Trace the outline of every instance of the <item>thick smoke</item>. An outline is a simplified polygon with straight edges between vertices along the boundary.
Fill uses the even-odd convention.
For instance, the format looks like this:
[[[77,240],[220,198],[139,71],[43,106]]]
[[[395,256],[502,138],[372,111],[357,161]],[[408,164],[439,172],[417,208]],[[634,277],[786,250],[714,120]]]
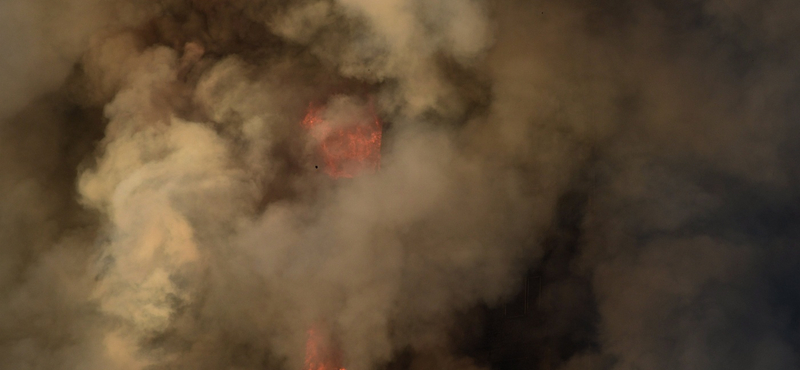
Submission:
[[[800,48],[793,38],[800,8],[789,1],[650,1],[380,0],[237,1],[8,0],[0,4],[3,55],[0,59],[0,191],[0,369],[302,369],[307,330],[314,326],[340,346],[346,369],[467,369],[485,366],[460,351],[453,337],[464,332],[458,318],[478,305],[496,306],[511,297],[529,266],[555,271],[553,255],[563,256],[560,274],[544,285],[541,336],[563,338],[585,337],[589,345],[561,350],[549,365],[565,369],[793,369],[799,367],[796,234],[797,196],[795,80]],[[311,104],[327,103],[326,120],[336,123],[360,116],[365,100],[374,105],[385,125],[381,170],[351,179],[330,180],[318,166],[314,138],[299,125]],[[569,236],[578,246],[570,251],[547,250],[546,235],[558,232],[562,208],[580,216]],[[585,201],[564,205],[567,194],[579,194]]]

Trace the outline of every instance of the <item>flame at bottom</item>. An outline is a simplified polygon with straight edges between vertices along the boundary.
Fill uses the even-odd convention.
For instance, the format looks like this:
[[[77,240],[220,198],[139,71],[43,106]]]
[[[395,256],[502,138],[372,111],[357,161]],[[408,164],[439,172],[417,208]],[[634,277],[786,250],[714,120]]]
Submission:
[[[308,337],[306,344],[306,349],[304,366],[304,370],[346,370],[341,366],[342,360],[341,352],[335,344],[324,333],[317,324],[307,331]]]

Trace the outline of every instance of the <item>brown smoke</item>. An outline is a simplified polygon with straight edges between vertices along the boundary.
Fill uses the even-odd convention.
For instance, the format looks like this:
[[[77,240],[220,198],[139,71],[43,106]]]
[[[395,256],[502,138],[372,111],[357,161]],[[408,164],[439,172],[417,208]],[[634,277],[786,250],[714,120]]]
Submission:
[[[795,87],[798,47],[793,38],[800,8],[789,1],[704,1],[328,0],[284,1],[148,0],[8,0],[0,4],[0,151],[0,369],[302,369],[308,328],[321,322],[336,338],[347,370],[379,369],[408,352],[412,369],[469,369],[487,366],[461,352],[452,337],[462,331],[460,317],[478,305],[497,306],[513,295],[525,270],[535,265],[550,275],[543,289],[543,324],[531,335],[559,339],[586,336],[587,345],[562,349],[551,365],[565,369],[793,369],[798,365],[800,306],[797,296],[796,208]],[[367,95],[386,126],[379,172],[335,182],[316,169],[315,141],[300,124],[310,104],[328,103],[326,120],[350,121]],[[574,250],[552,250],[544,236],[560,232],[559,213],[565,210],[580,216],[566,237],[576,242]],[[564,205],[564,195],[575,193],[586,201]]]

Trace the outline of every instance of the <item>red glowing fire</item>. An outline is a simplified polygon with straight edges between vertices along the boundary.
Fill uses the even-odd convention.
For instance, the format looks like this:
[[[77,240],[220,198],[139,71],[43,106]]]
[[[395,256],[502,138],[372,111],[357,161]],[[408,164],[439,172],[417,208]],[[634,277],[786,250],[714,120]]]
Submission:
[[[310,104],[308,111],[301,124],[306,129],[310,131],[312,137],[318,141],[320,157],[324,164],[324,170],[332,178],[352,178],[360,174],[375,172],[380,168],[382,131],[382,125],[374,111],[373,105],[370,101],[363,113],[352,116],[343,123],[340,117],[333,120],[326,119],[326,107],[320,107]],[[324,325],[317,324],[308,330],[308,336],[306,347],[304,370],[345,370],[342,366],[342,354],[329,332],[324,332]]]
[[[364,117],[344,124],[332,122],[323,118],[324,108],[310,105],[307,113],[301,124],[305,128],[311,131],[313,137],[319,141],[319,151],[326,173],[333,178],[352,178],[359,174],[375,172],[380,168],[380,154],[382,134],[382,124],[375,114],[371,103],[367,107],[368,112]]]
[[[340,352],[336,347],[320,330],[319,327],[312,327],[308,332],[308,338],[306,344],[306,349],[304,370],[346,370],[340,366],[342,361]]]

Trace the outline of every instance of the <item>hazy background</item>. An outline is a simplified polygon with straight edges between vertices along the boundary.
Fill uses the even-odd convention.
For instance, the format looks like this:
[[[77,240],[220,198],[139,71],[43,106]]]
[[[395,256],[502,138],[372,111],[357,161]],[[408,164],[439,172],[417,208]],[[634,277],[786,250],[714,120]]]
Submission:
[[[565,338],[581,334],[593,345],[555,361],[563,369],[655,370],[660,369],[797,369],[800,346],[800,253],[796,250],[798,213],[798,68],[800,6],[789,0],[626,1],[334,0],[285,1],[231,0],[3,0],[0,7],[0,369],[302,369],[307,328],[322,323],[339,339],[348,370],[381,368],[401,352],[412,353],[412,369],[479,369],[452,345],[464,313],[477,305],[500,305],[516,291],[527,268],[540,265],[545,234],[558,229],[558,214],[565,208],[579,217],[559,280],[542,288],[552,310],[543,313],[547,335]],[[310,103],[336,96],[372,96],[386,127],[380,173],[332,182],[317,166],[313,139],[299,125]],[[584,201],[563,205],[564,194],[577,194]]]

